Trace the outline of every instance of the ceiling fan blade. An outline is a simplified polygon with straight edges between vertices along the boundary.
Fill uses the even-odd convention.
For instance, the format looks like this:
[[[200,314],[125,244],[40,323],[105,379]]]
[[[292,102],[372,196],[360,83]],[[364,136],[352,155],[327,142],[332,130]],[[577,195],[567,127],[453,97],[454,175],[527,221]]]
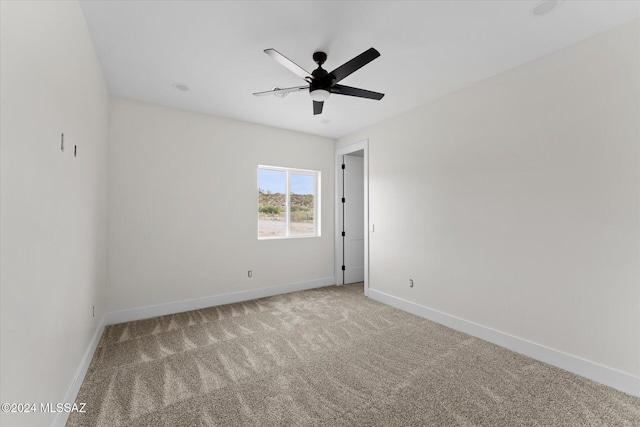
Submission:
[[[333,83],[338,82],[359,69],[381,55],[375,48],[371,48],[366,51],[352,59],[328,74],[326,78],[332,75]]]
[[[263,51],[270,56],[275,60],[297,75],[306,80],[311,74],[278,52],[277,50],[270,48]]]
[[[353,87],[341,85],[334,85],[329,89],[331,93],[358,97],[379,100],[385,97],[383,93],[374,92]]]
[[[254,93],[252,94],[256,96],[273,95],[282,95],[294,92],[297,92],[310,89],[308,85],[304,86],[285,88],[274,88],[273,90]]]
[[[318,115],[322,113],[323,107],[323,102],[321,101],[313,101],[313,111],[314,115]]]

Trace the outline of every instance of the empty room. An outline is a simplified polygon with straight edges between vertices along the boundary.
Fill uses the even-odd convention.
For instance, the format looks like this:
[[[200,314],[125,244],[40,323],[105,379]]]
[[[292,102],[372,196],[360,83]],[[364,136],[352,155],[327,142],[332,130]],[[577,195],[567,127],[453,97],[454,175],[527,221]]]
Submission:
[[[640,426],[640,2],[635,0],[233,1],[0,0],[0,390],[1,426]]]

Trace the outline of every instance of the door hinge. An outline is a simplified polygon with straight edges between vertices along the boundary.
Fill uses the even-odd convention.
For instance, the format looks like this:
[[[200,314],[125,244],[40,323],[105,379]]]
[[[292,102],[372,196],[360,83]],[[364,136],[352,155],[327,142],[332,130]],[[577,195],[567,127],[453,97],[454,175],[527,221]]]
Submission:
[[[342,169],[345,169],[346,168],[345,164],[342,164]]]
[[[342,271],[345,271],[346,270],[345,265],[342,265]]]
[[[346,235],[345,231],[342,231],[342,237],[345,237]]]
[[[342,201],[343,204],[344,202],[345,204],[346,200],[343,196]]]

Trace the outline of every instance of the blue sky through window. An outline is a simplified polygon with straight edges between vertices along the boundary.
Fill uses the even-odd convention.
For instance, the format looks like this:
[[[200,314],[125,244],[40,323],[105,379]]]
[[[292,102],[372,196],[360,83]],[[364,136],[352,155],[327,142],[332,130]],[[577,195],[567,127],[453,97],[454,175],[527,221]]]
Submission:
[[[265,192],[276,193],[286,193],[286,172],[284,171],[273,170],[263,169],[258,169],[258,188]]]
[[[286,171],[263,169],[259,168],[258,171],[258,186],[262,191],[274,193],[285,193],[286,189]],[[297,194],[315,194],[315,178],[313,175],[309,175],[290,173],[290,192]]]
[[[314,194],[315,189],[314,180],[315,182],[314,176],[310,175],[306,175],[290,173],[290,189],[291,193],[298,194]]]

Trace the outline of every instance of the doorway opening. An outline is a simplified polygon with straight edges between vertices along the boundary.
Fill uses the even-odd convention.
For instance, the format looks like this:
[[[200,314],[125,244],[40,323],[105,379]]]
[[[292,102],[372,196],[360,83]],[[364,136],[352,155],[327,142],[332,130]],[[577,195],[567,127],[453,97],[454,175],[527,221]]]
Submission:
[[[335,216],[336,232],[335,236],[336,270],[336,285],[364,282],[364,294],[368,296],[369,280],[369,231],[368,184],[368,141],[365,140],[336,150],[336,209]]]

